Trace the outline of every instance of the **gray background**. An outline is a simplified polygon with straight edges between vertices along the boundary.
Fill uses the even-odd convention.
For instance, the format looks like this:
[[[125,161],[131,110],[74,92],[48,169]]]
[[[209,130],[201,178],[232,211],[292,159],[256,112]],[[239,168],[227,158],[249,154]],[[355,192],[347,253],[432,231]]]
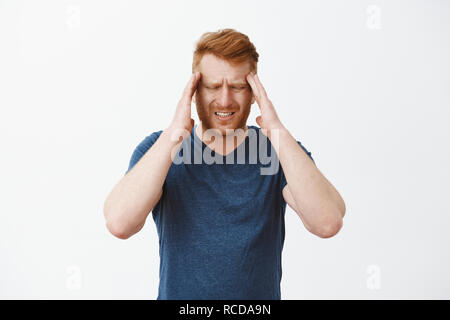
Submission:
[[[203,32],[230,27],[249,35],[260,55],[259,76],[283,123],[312,153],[318,167],[340,192],[347,206],[343,229],[334,238],[322,239],[309,233],[291,208],[286,213],[286,236],[283,258],[282,299],[383,299],[450,298],[449,168],[450,46],[450,1],[116,1],[4,1],[0,2],[0,143],[2,150],[0,161],[0,298],[72,299],[119,298],[155,299],[157,295],[159,260],[156,228],[151,217],[141,232],[126,241],[116,239],[106,231],[102,210],[104,200],[114,185],[124,174],[133,150],[144,137],[167,126],[190,74],[194,44]],[[254,124],[259,109],[255,103],[248,124]]]

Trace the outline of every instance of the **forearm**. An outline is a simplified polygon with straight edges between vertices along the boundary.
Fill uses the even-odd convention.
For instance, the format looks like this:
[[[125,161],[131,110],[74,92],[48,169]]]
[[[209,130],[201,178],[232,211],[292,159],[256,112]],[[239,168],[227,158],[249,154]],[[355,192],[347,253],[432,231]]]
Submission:
[[[342,219],[345,213],[345,205],[343,200],[335,188],[318,169],[310,158],[298,144],[287,129],[283,128],[278,131],[278,138],[272,133],[271,141],[277,153],[284,172],[289,190],[294,200],[297,210],[302,216],[307,224],[316,230],[328,226],[342,223]]]
[[[119,181],[110,193],[107,198],[104,205],[104,213],[108,228],[112,233],[120,238],[126,238],[139,231],[142,227],[148,215],[161,197],[163,185],[172,162],[171,153],[177,147],[177,143],[172,136],[173,131],[167,129],[163,131],[158,139],[127,174]]]

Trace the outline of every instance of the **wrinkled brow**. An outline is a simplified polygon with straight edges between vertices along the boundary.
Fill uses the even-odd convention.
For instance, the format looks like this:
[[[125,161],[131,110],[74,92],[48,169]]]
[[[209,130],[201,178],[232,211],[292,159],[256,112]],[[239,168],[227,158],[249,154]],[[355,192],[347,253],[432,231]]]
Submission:
[[[204,81],[205,84],[213,86],[218,86],[222,85],[222,82],[220,81],[218,81],[206,79]],[[234,81],[230,82],[230,85],[237,86],[244,86],[248,84],[245,80],[240,80],[242,81]]]

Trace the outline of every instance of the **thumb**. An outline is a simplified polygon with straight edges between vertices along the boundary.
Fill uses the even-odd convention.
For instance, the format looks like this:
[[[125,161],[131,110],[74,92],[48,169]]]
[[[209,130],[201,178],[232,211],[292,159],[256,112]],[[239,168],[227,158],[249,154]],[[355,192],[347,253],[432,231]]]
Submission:
[[[259,117],[256,117],[256,121],[259,126],[262,127],[262,121],[261,116],[257,116]]]

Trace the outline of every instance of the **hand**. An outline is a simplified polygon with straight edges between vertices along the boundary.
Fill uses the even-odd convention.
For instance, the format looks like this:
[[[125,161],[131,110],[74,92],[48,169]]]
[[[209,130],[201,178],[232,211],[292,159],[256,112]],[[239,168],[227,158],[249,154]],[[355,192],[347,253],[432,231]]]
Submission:
[[[260,109],[261,115],[256,118],[257,124],[263,129],[268,130],[269,135],[271,130],[276,129],[282,129],[283,125],[279,119],[274,107],[272,103],[269,99],[265,90],[256,74],[249,73],[246,78],[251,87],[257,103]]]
[[[192,98],[197,88],[199,80],[201,77],[201,72],[197,72],[192,75],[186,86],[176,108],[174,117],[169,127],[170,131],[186,131],[190,134],[194,125],[195,121],[191,117],[191,106]]]

